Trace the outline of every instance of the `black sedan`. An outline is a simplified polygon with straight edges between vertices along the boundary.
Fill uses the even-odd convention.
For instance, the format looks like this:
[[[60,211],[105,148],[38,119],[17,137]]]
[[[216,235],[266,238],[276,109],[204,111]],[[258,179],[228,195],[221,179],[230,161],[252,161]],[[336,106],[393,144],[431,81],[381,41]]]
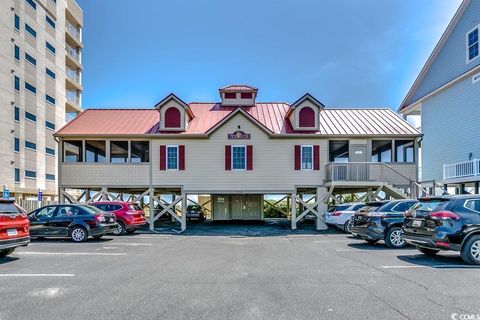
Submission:
[[[402,227],[404,220],[404,213],[417,203],[417,200],[397,200],[391,201],[383,205],[374,211],[368,212],[363,212],[356,213],[352,219],[352,233],[358,237],[363,239],[369,243],[374,244],[382,239],[389,248],[401,248],[407,245],[402,235]]]
[[[41,237],[68,237],[75,242],[82,242],[87,240],[89,236],[98,239],[107,234],[113,234],[118,228],[114,214],[104,212],[92,206],[86,205],[69,205],[53,205],[42,207],[30,213],[28,217],[30,222],[30,236],[38,238]]]

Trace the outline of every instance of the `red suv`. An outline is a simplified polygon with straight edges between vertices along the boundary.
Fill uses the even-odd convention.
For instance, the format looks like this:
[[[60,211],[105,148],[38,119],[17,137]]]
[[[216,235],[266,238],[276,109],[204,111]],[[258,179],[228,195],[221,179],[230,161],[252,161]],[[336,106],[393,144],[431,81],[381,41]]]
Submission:
[[[14,200],[0,199],[0,258],[4,257],[12,253],[16,247],[25,246],[30,242],[29,229],[29,222],[26,211],[22,208],[14,203]]]
[[[101,201],[92,203],[91,205],[96,207],[103,211],[113,213],[116,217],[117,222],[120,226],[115,234],[120,235],[127,233],[129,234],[135,232],[138,228],[143,226],[146,224],[145,215],[143,211],[138,204],[134,203],[123,202],[115,201]]]

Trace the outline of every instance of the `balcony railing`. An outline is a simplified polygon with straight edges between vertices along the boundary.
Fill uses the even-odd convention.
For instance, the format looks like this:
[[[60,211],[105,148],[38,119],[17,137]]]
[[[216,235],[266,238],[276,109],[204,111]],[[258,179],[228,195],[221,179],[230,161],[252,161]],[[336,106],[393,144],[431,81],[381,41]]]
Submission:
[[[66,47],[66,51],[67,55],[71,57],[71,58],[75,60],[79,63],[81,63],[81,61],[80,54],[78,50],[73,48],[69,45],[67,43]]]
[[[416,163],[404,163],[392,164],[368,162],[351,162],[347,163],[331,163],[327,164],[327,182],[337,182],[341,181],[346,182],[383,182],[398,188],[408,188],[413,186],[416,182]]]
[[[67,101],[76,105],[80,105],[80,98],[77,94],[76,92],[72,91],[67,91],[66,94],[66,99]]]
[[[78,72],[67,67],[66,70],[66,76],[71,80],[79,84],[80,84],[80,77]]]
[[[65,113],[65,122],[67,123],[73,120],[77,115],[76,113],[68,112],[69,113]]]
[[[443,174],[444,180],[451,179],[467,177],[480,175],[480,159],[473,159],[473,160],[462,162],[450,164],[444,164],[443,169]]]
[[[66,21],[66,29],[69,34],[73,37],[79,41],[77,42],[81,42],[81,33],[79,29],[72,24],[70,22]]]

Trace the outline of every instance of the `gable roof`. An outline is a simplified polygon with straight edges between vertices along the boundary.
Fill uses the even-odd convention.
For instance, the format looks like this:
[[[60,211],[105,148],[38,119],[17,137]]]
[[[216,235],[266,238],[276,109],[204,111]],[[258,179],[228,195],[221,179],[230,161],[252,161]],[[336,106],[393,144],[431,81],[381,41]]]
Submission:
[[[444,32],[441,37],[439,41],[436,45],[416,79],[414,83],[403,100],[398,110],[399,112],[407,107],[412,104],[416,102],[408,103],[409,101],[424,79],[430,68],[442,49],[464,12],[471,0],[463,0],[460,6]]]
[[[158,110],[164,105],[170,101],[173,100],[178,104],[184,108],[191,119],[195,116],[190,108],[190,106],[181,99],[174,94],[175,93],[170,93],[170,94],[156,104],[155,107]]]
[[[282,103],[257,103],[253,106],[243,107],[230,107],[222,106],[218,103],[195,103],[188,104],[195,116],[188,124],[185,132],[179,133],[159,132],[159,112],[155,109],[88,109],[83,112],[72,121],[56,132],[56,136],[66,137],[70,136],[149,135],[208,135],[234,115],[241,112],[251,120],[272,135],[303,135],[301,134],[328,136],[370,136],[375,135],[392,136],[399,135],[418,136],[422,134],[389,108],[377,109],[370,108],[348,109],[326,108],[319,113],[320,127],[318,131],[299,132],[293,130],[290,120],[285,116],[290,108],[290,104]]]

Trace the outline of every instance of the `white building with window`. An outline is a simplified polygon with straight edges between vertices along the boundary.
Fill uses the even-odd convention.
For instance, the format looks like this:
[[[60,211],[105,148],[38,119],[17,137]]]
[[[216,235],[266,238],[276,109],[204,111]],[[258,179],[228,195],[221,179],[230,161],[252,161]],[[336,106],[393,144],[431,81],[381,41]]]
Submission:
[[[474,0],[464,0],[402,103],[399,110],[405,117],[412,116],[421,116],[421,129],[424,136],[422,142],[422,182],[425,187],[429,187],[438,194],[448,190],[449,193],[479,193],[480,169],[480,145],[477,140],[480,135],[480,55],[479,44],[480,22],[480,1]]]
[[[328,108],[308,93],[293,103],[264,103],[256,101],[258,89],[243,85],[233,85],[219,89],[220,102],[186,103],[172,93],[151,109],[88,109],[56,133],[62,157],[59,162],[60,198],[62,202],[93,201],[102,197],[115,198],[121,194],[128,194],[137,201],[150,201],[151,212],[160,204],[163,209],[149,216],[152,228],[155,220],[164,213],[170,213],[185,226],[184,215],[178,216],[175,206],[183,213],[191,195],[201,195],[205,202],[210,202],[213,220],[247,219],[252,220],[263,220],[264,195],[282,195],[289,199],[289,212],[292,217],[292,227],[307,214],[317,215],[317,228],[324,228],[322,216],[328,202],[336,200],[339,194],[366,193],[365,197],[374,198],[380,194],[395,198],[403,198],[415,195],[417,171],[417,145],[421,134],[390,109],[348,109]],[[161,195],[175,195],[170,203],[164,203]],[[79,199],[71,195],[82,194]],[[73,194],[71,189],[81,189]]]

